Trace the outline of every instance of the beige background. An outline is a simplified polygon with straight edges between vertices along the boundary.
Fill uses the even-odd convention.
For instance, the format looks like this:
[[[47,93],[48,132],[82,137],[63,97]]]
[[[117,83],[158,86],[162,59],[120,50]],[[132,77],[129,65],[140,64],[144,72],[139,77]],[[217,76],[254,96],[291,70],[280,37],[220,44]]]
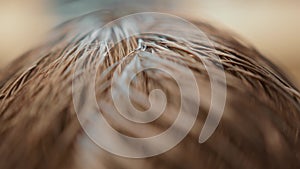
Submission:
[[[197,18],[202,18],[210,20],[236,32],[249,41],[270,59],[284,69],[294,81],[300,84],[300,15],[300,0],[255,0],[251,1],[241,0],[212,0],[168,1],[164,0],[164,4],[170,4],[170,8],[178,13]],[[18,0],[0,0],[0,68],[21,54],[33,47],[41,41],[45,35],[45,33],[63,18],[61,13],[55,12],[55,8],[63,9],[60,4],[55,4],[45,3],[45,0],[28,0],[24,1]]]
[[[184,9],[196,17],[209,18],[217,23],[221,23],[226,27],[238,33],[245,39],[249,41],[264,54],[288,73],[289,76],[298,84],[300,84],[300,7],[300,0],[254,0],[250,1],[242,0],[231,0],[211,1],[201,0],[203,1],[192,0],[192,2]]]

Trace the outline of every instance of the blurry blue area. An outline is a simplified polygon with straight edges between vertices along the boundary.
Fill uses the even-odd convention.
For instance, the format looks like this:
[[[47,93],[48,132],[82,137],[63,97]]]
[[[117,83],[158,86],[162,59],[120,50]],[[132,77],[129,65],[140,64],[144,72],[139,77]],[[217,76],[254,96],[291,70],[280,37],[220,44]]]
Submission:
[[[104,9],[110,9],[115,8],[124,10],[132,8],[133,9],[138,9],[142,11],[155,11],[155,9],[170,9],[174,6],[175,6],[177,0],[55,0],[54,9],[59,16],[62,20],[67,20],[76,16],[77,16],[90,12],[97,10]]]

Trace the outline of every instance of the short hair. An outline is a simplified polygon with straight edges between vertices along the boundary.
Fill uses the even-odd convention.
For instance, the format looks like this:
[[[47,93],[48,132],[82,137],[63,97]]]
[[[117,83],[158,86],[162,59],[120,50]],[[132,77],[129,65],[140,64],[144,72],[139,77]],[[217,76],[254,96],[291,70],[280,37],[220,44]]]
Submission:
[[[253,47],[232,33],[212,26],[206,22],[190,20],[193,24],[203,31],[211,43],[210,47],[196,36],[183,40],[176,36],[167,36],[154,33],[135,35],[119,42],[107,51],[106,55],[98,55],[101,47],[109,44],[100,43],[101,38],[105,37],[117,39],[128,32],[126,25],[112,25],[100,35],[100,31],[103,25],[119,17],[115,12],[108,13],[101,11],[78,17],[59,26],[52,31],[50,39],[43,44],[23,55],[0,72],[0,152],[1,156],[0,165],[1,169],[16,168],[30,169],[35,168],[87,168],[91,169],[106,168],[138,169],[143,168],[204,168],[208,169],[223,168],[300,168],[300,143],[299,139],[300,117],[299,91],[286,77],[279,69]],[[146,110],[150,104],[139,98],[148,97],[152,89],[160,89],[165,92],[167,100],[166,110],[160,118],[144,126],[140,124],[125,123],[126,120],[119,121],[110,115],[114,108],[110,90],[114,73],[119,73],[126,79],[128,73],[125,67],[130,64],[142,67],[155,61],[150,58],[137,56],[145,51],[153,54],[154,59],[160,58],[159,67],[165,67],[172,66],[173,71],[180,75],[186,75],[179,68],[184,65],[191,70],[196,79],[201,97],[201,103],[195,125],[185,138],[180,143],[170,150],[162,154],[148,158],[134,159],[116,156],[100,148],[91,141],[80,125],[73,104],[72,91],[81,91],[83,96],[88,89],[84,89],[86,82],[82,85],[75,85],[71,82],[77,78],[81,78],[82,74],[76,74],[76,62],[81,58],[84,68],[88,70],[93,66],[97,66],[97,74],[95,82],[95,94],[97,101],[106,103],[100,108],[101,112],[115,129],[124,134],[136,137],[145,137],[157,134],[167,129],[177,116],[176,110],[180,102],[180,92],[174,80],[163,72],[155,70],[144,71],[136,75],[135,80],[130,85],[136,92],[130,96],[133,105],[140,110]],[[206,58],[216,70],[224,70],[226,77],[226,84],[220,81],[218,85],[227,87],[227,95],[224,113],[216,130],[208,140],[200,145],[198,141],[199,134],[207,116],[211,103],[210,80],[203,61],[195,56],[200,54]],[[151,20],[147,26],[159,29],[171,29],[168,25],[160,27],[156,20]],[[134,150],[136,145],[124,143],[127,148]],[[80,101],[81,107],[86,106],[90,103],[84,100]],[[118,96],[122,97],[122,90],[118,90]],[[210,55],[216,55],[220,59],[215,59]],[[182,32],[189,33],[182,27]],[[139,47],[141,41],[144,46]],[[146,25],[137,25],[141,27]]]

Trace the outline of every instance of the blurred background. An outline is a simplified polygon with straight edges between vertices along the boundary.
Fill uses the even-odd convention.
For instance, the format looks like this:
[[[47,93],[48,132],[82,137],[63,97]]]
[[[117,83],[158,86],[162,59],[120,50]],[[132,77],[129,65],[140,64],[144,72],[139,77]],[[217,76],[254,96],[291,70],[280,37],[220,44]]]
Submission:
[[[300,0],[254,0],[250,1],[242,0],[156,0],[149,1],[145,0],[28,0],[24,1],[18,0],[0,0],[0,68],[6,65],[15,58],[42,42],[49,30],[60,23],[76,16],[99,9],[108,9],[113,6],[118,6],[122,8],[132,7],[141,9],[145,11],[168,11],[174,14],[179,14],[188,17],[205,19],[223,28],[232,30],[251,43],[265,55],[287,72],[293,81],[300,85]]]

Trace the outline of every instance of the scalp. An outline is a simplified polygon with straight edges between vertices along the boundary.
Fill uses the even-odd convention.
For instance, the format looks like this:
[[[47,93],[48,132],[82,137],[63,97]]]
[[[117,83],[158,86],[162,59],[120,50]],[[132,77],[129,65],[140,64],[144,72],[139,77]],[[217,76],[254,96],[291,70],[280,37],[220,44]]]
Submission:
[[[0,153],[4,156],[0,163],[0,168],[141,168],[283,168],[299,168],[300,155],[300,143],[299,139],[300,115],[299,92],[280,70],[263,56],[253,47],[232,34],[214,27],[204,22],[196,21],[192,22],[204,32],[212,43],[213,49],[197,38],[183,40],[177,37],[172,37],[156,34],[143,34],[134,36],[120,42],[109,50],[106,55],[99,55],[102,45],[98,42],[103,38],[120,38],[131,29],[123,25],[117,25],[110,27],[101,35],[96,32],[106,23],[118,17],[113,13],[96,12],[72,20],[65,23],[53,30],[51,38],[44,44],[23,55],[0,73],[0,137]],[[88,71],[97,65],[96,91],[98,101],[106,101],[106,105],[101,112],[109,119],[112,126],[121,132],[141,138],[143,133],[133,131],[135,127],[119,123],[109,116],[112,106],[111,95],[109,91],[113,73],[127,74],[125,66],[132,65],[144,66],[142,64],[155,63],[151,59],[138,56],[145,51],[155,54],[155,59],[162,61],[159,66],[164,67],[178,65],[174,72],[184,75],[179,66],[186,65],[191,69],[197,80],[203,100],[195,126],[184,140],[173,149],[161,155],[145,159],[131,159],[115,156],[97,147],[82,130],[77,118],[72,99],[72,82],[77,60],[81,59],[84,63],[81,68]],[[195,56],[202,54],[218,70],[221,63],[226,73],[227,84],[220,82],[219,85],[226,85],[228,94],[223,117],[219,126],[211,138],[204,144],[198,144],[198,135],[206,118],[210,103],[210,88],[208,75],[202,61]],[[159,88],[166,92],[168,98],[168,105],[165,116],[147,126],[144,130],[152,134],[165,130],[176,116],[171,110],[178,105],[179,94],[175,82],[161,72],[154,72],[150,71],[137,76],[137,82],[132,86],[142,95],[149,96],[149,92],[154,89]],[[143,108],[144,104],[141,100],[134,100],[134,104]],[[153,21],[150,25],[159,29],[166,29]],[[74,86],[75,90],[84,88],[86,84]],[[216,61],[210,54],[216,55],[221,59]],[[79,79],[83,74],[79,74],[74,77]],[[85,105],[90,104],[84,101],[80,104]],[[133,149],[133,145],[123,144]],[[140,48],[140,41],[145,47]],[[116,68],[122,63],[121,69]]]

